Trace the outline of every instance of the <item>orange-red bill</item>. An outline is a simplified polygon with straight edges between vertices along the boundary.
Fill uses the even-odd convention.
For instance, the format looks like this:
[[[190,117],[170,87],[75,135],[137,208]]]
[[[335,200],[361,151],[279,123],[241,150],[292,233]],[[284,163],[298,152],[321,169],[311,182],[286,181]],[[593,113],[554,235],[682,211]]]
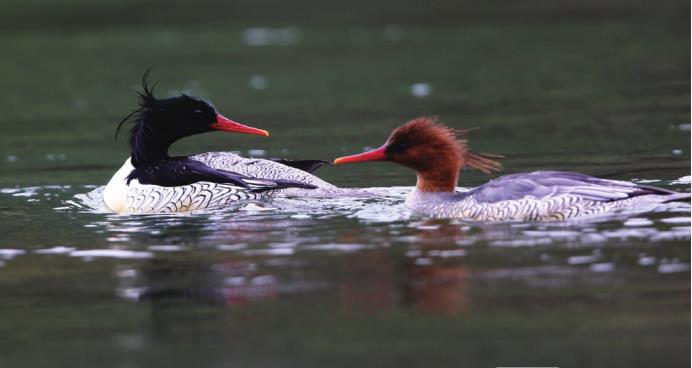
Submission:
[[[333,163],[336,165],[341,164],[352,163],[356,162],[377,161],[382,161],[387,159],[385,155],[385,146],[381,147],[373,150],[358,154],[336,158]]]
[[[211,125],[211,128],[221,131],[238,133],[251,134],[265,136],[269,136],[269,132],[265,130],[252,127],[241,124],[229,119],[225,117],[218,113],[216,117],[216,122]]]

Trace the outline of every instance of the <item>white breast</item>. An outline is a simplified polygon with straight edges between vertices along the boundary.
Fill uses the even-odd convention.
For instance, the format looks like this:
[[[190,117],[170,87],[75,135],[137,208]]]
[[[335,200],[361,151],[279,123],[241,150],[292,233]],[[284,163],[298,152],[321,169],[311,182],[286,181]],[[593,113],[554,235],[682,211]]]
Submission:
[[[128,157],[121,168],[115,173],[108,183],[103,193],[103,198],[106,206],[115,212],[120,213],[128,212],[127,198],[128,188],[126,181],[126,177],[134,168],[131,163],[130,158]]]
[[[123,165],[114,175],[108,183],[104,191],[104,201],[108,208],[118,213],[162,213],[183,212],[209,208],[218,208],[241,200],[262,198],[267,194],[253,193],[244,188],[232,185],[207,182],[200,182],[188,185],[175,187],[164,187],[153,185],[140,184],[136,179],[132,180],[127,185],[127,177],[134,168],[129,157]]]

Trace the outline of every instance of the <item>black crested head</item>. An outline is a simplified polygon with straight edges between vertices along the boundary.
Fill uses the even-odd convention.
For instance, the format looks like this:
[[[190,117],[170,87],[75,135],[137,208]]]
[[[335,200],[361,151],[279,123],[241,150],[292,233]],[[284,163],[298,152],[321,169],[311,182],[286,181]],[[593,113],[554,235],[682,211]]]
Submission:
[[[171,144],[184,137],[207,132],[214,130],[213,125],[217,123],[218,114],[212,104],[204,100],[184,94],[166,98],[158,98],[154,96],[154,87],[148,81],[149,70],[142,77],[142,90],[137,92],[139,99],[139,107],[121,121],[116,131],[116,138],[122,126],[127,122],[131,123],[129,142],[133,164],[136,168],[147,162],[154,162],[168,157],[167,151]]]
[[[148,83],[148,70],[142,78],[142,91],[138,92],[139,98],[139,107],[121,121],[116,132],[116,138],[121,126],[127,122],[132,122],[129,144],[131,151],[133,165],[137,167],[147,164],[152,164],[169,157],[167,151],[171,144],[184,137],[216,130],[230,132],[268,136],[268,131],[243,125],[227,118],[219,114],[210,102],[191,96],[183,94],[167,98],[158,98],[154,96],[154,88]]]
[[[142,90],[137,92],[139,99],[139,107],[121,121],[116,132],[116,137],[123,124],[129,121],[133,124],[131,133],[137,132],[139,125],[145,125],[154,132],[163,137],[179,139],[190,135],[208,132],[215,129],[211,126],[216,123],[218,114],[211,103],[202,99],[184,94],[166,98],[158,98],[154,96],[154,86],[149,84],[148,79],[149,70],[142,77]]]

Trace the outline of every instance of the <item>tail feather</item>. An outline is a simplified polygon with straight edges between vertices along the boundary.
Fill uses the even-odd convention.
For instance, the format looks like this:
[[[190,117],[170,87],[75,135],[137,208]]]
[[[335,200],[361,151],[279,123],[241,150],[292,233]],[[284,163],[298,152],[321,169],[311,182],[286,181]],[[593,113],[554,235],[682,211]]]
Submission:
[[[281,159],[277,159],[272,161],[304,171],[308,173],[312,173],[318,169],[325,165],[329,165],[329,162],[321,160],[293,160]]]
[[[252,192],[259,193],[272,190],[291,188],[312,189],[316,189],[317,187],[313,185],[300,182],[296,181],[286,180],[270,180],[264,179],[248,178],[242,180],[246,183]]]
[[[690,202],[692,197],[692,193],[677,193],[673,194],[670,194],[666,195],[664,201],[663,199],[662,203],[679,202]]]

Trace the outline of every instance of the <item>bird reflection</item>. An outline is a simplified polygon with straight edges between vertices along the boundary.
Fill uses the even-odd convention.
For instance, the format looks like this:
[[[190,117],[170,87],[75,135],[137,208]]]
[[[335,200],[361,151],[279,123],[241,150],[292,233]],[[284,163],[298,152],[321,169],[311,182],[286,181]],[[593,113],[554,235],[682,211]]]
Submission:
[[[462,313],[466,311],[470,303],[470,297],[468,294],[469,285],[468,280],[470,272],[467,268],[459,266],[423,266],[413,268],[413,281],[410,289],[411,303],[419,310],[427,313],[436,314],[444,314],[449,315]]]
[[[357,255],[358,260],[345,266],[349,271],[350,277],[345,278],[339,282],[339,301],[342,308],[353,313],[381,313],[401,309],[412,309],[421,313],[451,315],[465,312],[470,303],[468,279],[470,272],[467,268],[458,265],[416,264],[420,258],[406,259],[400,262],[393,262],[380,252],[363,252]]]
[[[402,310],[428,314],[451,315],[465,313],[471,304],[470,287],[470,270],[462,264],[464,251],[452,243],[427,242],[432,238],[447,238],[451,240],[464,236],[458,225],[451,224],[425,223],[414,234],[414,244],[376,247],[348,252],[310,250],[281,255],[259,252],[256,247],[227,247],[235,251],[211,251],[206,256],[196,252],[190,256],[177,252],[168,256],[157,256],[143,264],[136,272],[124,273],[121,282],[121,294],[137,300],[150,302],[154,312],[163,305],[170,306],[176,300],[198,301],[206,304],[230,308],[266,303],[301,295],[318,295],[325,304],[333,304],[330,298],[334,298],[342,312],[358,314],[386,313]],[[359,235],[346,231],[334,240],[352,243],[362,241]],[[243,231],[235,227],[225,227],[224,232]]]
[[[350,257],[348,261],[343,264],[343,273],[348,276],[338,282],[339,300],[340,307],[348,312],[379,312],[394,309],[401,304],[402,297],[401,288],[397,283],[396,266],[384,249],[359,253]]]

